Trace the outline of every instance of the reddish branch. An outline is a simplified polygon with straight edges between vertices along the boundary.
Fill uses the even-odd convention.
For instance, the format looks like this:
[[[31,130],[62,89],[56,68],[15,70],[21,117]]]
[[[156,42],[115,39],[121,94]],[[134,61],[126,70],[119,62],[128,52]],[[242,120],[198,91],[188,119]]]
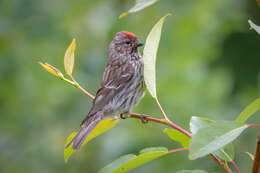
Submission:
[[[170,121],[167,121],[163,119],[160,119],[154,118],[148,115],[142,114],[132,113],[131,112],[130,117],[141,119],[143,119],[149,121],[157,122],[158,123],[167,125],[179,131],[189,137],[193,136],[190,134],[192,133],[190,133],[183,129],[179,126]]]
[[[233,165],[237,173],[241,173],[240,172],[235,162],[232,160],[231,162]]]
[[[189,150],[189,148],[180,148],[178,149],[174,149],[167,152],[169,153],[173,153],[179,151]]]
[[[254,158],[254,160],[253,164],[252,173],[259,173],[260,171],[260,127],[259,127],[257,139],[257,143],[256,150]]]
[[[163,119],[159,119],[151,117],[151,116],[143,114],[131,113],[129,117],[136,118],[143,120],[150,121],[162,124],[164,124],[173,128],[179,131],[184,134],[190,138],[192,137],[192,134],[181,128],[181,127],[170,121],[167,121]],[[210,154],[209,156],[222,168],[228,173],[232,173],[232,171],[226,166],[225,165],[223,161],[215,156],[216,155]],[[237,171],[237,173],[239,173],[239,170],[238,170],[236,165],[234,161],[233,160],[233,164]]]
[[[190,138],[192,137],[192,134],[182,128],[169,120],[162,109],[160,105],[158,105],[162,113],[165,117],[165,119],[160,119],[154,118],[148,115],[142,114],[132,113],[131,112],[130,117],[135,118],[141,119],[143,121],[141,122],[148,121],[152,121],[157,123],[164,124],[177,130],[184,134]],[[215,156],[216,155],[210,154],[209,156],[222,168],[228,173],[232,173],[232,171],[227,167],[223,161]],[[71,76],[72,79],[75,84],[73,85],[78,88],[86,95],[92,99],[96,98],[92,95],[78,84],[75,79]],[[238,170],[236,165],[234,161],[233,160],[233,165],[234,165],[237,171],[237,173],[239,173],[239,170]],[[185,148],[181,149],[176,149],[176,152],[177,151],[186,150],[188,149]],[[168,152],[174,152],[175,150],[172,150]],[[159,103],[157,99],[156,101]]]

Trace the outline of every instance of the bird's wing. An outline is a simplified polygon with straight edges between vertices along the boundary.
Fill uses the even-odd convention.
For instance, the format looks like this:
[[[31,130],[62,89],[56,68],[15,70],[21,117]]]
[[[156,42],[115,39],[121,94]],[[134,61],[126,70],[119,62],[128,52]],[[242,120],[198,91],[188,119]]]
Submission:
[[[126,64],[118,65],[112,64],[108,64],[104,71],[103,78],[101,85],[96,94],[96,95],[91,112],[95,112],[99,111],[113,99],[115,95],[119,93],[124,87],[133,77],[135,73],[135,70],[132,64],[128,63],[124,63]]]

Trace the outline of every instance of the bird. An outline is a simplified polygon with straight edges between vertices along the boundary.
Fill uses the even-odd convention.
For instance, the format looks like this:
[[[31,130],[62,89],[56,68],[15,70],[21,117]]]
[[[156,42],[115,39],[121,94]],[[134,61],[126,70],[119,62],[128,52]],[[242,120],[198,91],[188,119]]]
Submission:
[[[109,46],[109,52],[108,61],[103,74],[102,81],[99,88],[96,93],[92,106],[89,112],[81,124],[79,132],[76,135],[66,147],[66,148],[71,145],[74,150],[80,149],[85,140],[98,123],[107,116],[112,116],[120,113],[120,118],[126,118],[131,112],[133,108],[143,97],[145,93],[145,85],[143,72],[144,70],[144,66],[143,59],[139,52],[138,48],[144,45],[137,37],[134,33],[129,32],[125,31],[117,32],[114,37]]]

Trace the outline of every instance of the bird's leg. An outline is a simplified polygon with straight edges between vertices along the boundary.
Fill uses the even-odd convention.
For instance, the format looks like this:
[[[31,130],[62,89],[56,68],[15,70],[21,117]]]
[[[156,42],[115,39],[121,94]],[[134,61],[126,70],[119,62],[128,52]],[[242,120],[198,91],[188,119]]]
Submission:
[[[141,119],[142,123],[146,124],[147,122],[148,124],[148,120],[146,118],[149,116],[145,115],[141,115]]]
[[[120,119],[125,119],[129,117],[130,116],[124,113],[121,113],[120,115]]]
[[[141,118],[141,122],[145,124],[149,122],[148,121],[146,118],[150,116],[141,114],[140,116]],[[130,113],[121,113],[120,115],[120,119],[125,119],[131,116]]]

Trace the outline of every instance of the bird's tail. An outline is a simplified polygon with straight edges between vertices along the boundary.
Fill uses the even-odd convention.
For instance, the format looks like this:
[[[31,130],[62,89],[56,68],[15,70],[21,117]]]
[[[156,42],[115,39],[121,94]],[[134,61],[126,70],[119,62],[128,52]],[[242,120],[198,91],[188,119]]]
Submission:
[[[84,120],[80,130],[77,134],[72,140],[66,147],[66,148],[72,145],[72,148],[76,150],[79,149],[80,149],[81,146],[90,133],[95,127],[102,119],[104,117],[103,112],[100,111],[93,114],[88,115],[85,120]]]

